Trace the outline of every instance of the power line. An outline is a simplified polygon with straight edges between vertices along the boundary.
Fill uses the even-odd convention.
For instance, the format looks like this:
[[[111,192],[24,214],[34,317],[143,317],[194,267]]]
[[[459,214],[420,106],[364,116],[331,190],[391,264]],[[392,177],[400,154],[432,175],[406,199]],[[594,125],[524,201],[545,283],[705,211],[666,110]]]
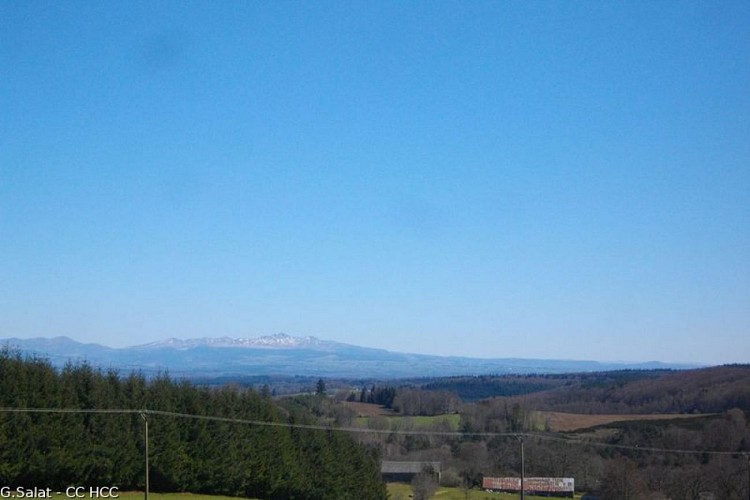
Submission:
[[[57,413],[90,414],[131,414],[150,413],[149,410],[117,409],[90,409],[68,408],[0,408],[0,412],[7,413]]]
[[[613,444],[562,436],[546,433],[512,432],[464,432],[452,431],[396,430],[374,429],[355,427],[339,427],[311,424],[304,424],[285,422],[275,422],[175,412],[159,410],[141,409],[90,409],[68,408],[0,408],[0,413],[47,413],[76,414],[130,414],[151,415],[191,419],[246,425],[342,432],[360,434],[404,435],[414,435],[444,437],[526,438],[560,442],[567,444],[653,453],[663,453],[697,455],[736,456],[745,456],[750,458],[750,452],[706,450],[693,450]]]

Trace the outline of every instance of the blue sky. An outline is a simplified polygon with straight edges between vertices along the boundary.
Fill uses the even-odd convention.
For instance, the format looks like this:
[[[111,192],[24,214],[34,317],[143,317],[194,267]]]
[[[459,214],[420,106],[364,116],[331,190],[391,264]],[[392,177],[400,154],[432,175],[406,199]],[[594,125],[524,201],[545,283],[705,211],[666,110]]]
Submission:
[[[66,336],[120,347],[171,337],[229,336],[250,337],[283,332],[400,351],[472,356],[717,362],[750,362],[750,4],[743,2],[47,2],[6,1],[0,9],[0,337]]]

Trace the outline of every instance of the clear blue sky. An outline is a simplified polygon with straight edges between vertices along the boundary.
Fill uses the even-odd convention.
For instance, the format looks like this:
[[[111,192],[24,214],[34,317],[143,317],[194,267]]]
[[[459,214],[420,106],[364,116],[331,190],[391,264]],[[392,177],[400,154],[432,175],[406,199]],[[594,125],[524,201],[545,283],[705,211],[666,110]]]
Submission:
[[[250,337],[283,332],[400,351],[473,356],[719,362],[750,362],[750,4],[746,2],[445,2],[38,2],[0,1],[0,337],[66,336],[118,347],[173,337],[225,336]]]

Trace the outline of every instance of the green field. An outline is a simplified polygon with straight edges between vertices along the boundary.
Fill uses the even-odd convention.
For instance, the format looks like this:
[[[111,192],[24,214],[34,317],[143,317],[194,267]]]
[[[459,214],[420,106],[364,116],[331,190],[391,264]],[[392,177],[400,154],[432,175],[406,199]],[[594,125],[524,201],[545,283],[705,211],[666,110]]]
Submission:
[[[185,493],[149,493],[149,500],[238,500],[238,498],[218,495],[209,495]],[[131,491],[119,492],[118,497],[112,500],[145,500],[144,492]],[[55,492],[53,496],[54,500],[98,500],[87,495],[82,499],[71,498],[60,492]],[[101,500],[109,500],[111,499],[98,499]],[[27,498],[35,498],[33,497],[24,497]],[[16,498],[14,496],[10,498]]]
[[[448,415],[426,416],[390,416],[368,417],[360,417],[355,420],[355,425],[359,427],[368,428],[380,428],[378,422],[383,422],[387,423],[386,429],[395,431],[412,430],[432,430],[439,429],[451,432],[458,431],[460,423],[460,414],[450,414]]]

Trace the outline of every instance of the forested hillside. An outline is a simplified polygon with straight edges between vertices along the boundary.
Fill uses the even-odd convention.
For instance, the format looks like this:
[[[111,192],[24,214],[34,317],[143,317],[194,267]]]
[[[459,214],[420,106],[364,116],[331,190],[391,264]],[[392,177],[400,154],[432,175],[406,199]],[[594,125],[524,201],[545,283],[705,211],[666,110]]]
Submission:
[[[621,372],[599,374],[595,378],[591,373],[575,378],[568,384],[553,389],[532,394],[513,400],[534,409],[587,413],[715,413],[735,408],[750,412],[750,365],[731,365],[692,370],[655,372],[656,376],[641,377],[638,372]],[[617,375],[633,373],[632,379]]]
[[[386,498],[385,488],[380,479],[377,457],[342,433],[284,426],[269,426],[151,413],[146,415],[149,422],[150,488],[155,491],[188,491],[261,498],[335,499],[345,498]],[[142,489],[144,485],[144,421],[140,413],[24,413],[2,411],[0,415],[0,485],[62,489],[69,485],[110,485],[125,489]],[[267,395],[236,387],[205,389],[164,376],[148,381],[140,375],[119,376],[114,372],[102,372],[85,365],[70,365],[59,371],[44,359],[26,359],[6,349],[0,351],[0,408],[90,409],[146,409],[154,411],[279,423],[312,423],[311,416],[301,412],[289,413],[277,407]]]
[[[652,370],[623,370],[600,372],[589,372],[542,374],[514,374],[442,377],[441,378],[416,380],[408,381],[412,385],[431,391],[443,391],[454,392],[465,402],[476,401],[492,397],[501,397],[526,395],[558,388],[587,387],[596,386],[604,384],[613,385],[619,385],[638,380],[651,380],[672,372],[672,370],[654,369]]]
[[[510,375],[439,378],[412,384],[427,391],[447,391],[456,393],[465,403],[493,397],[505,397],[510,404],[516,403],[533,409],[585,413],[715,413],[735,408],[750,412],[750,365],[729,365],[691,370],[627,370],[604,372],[536,375]]]

